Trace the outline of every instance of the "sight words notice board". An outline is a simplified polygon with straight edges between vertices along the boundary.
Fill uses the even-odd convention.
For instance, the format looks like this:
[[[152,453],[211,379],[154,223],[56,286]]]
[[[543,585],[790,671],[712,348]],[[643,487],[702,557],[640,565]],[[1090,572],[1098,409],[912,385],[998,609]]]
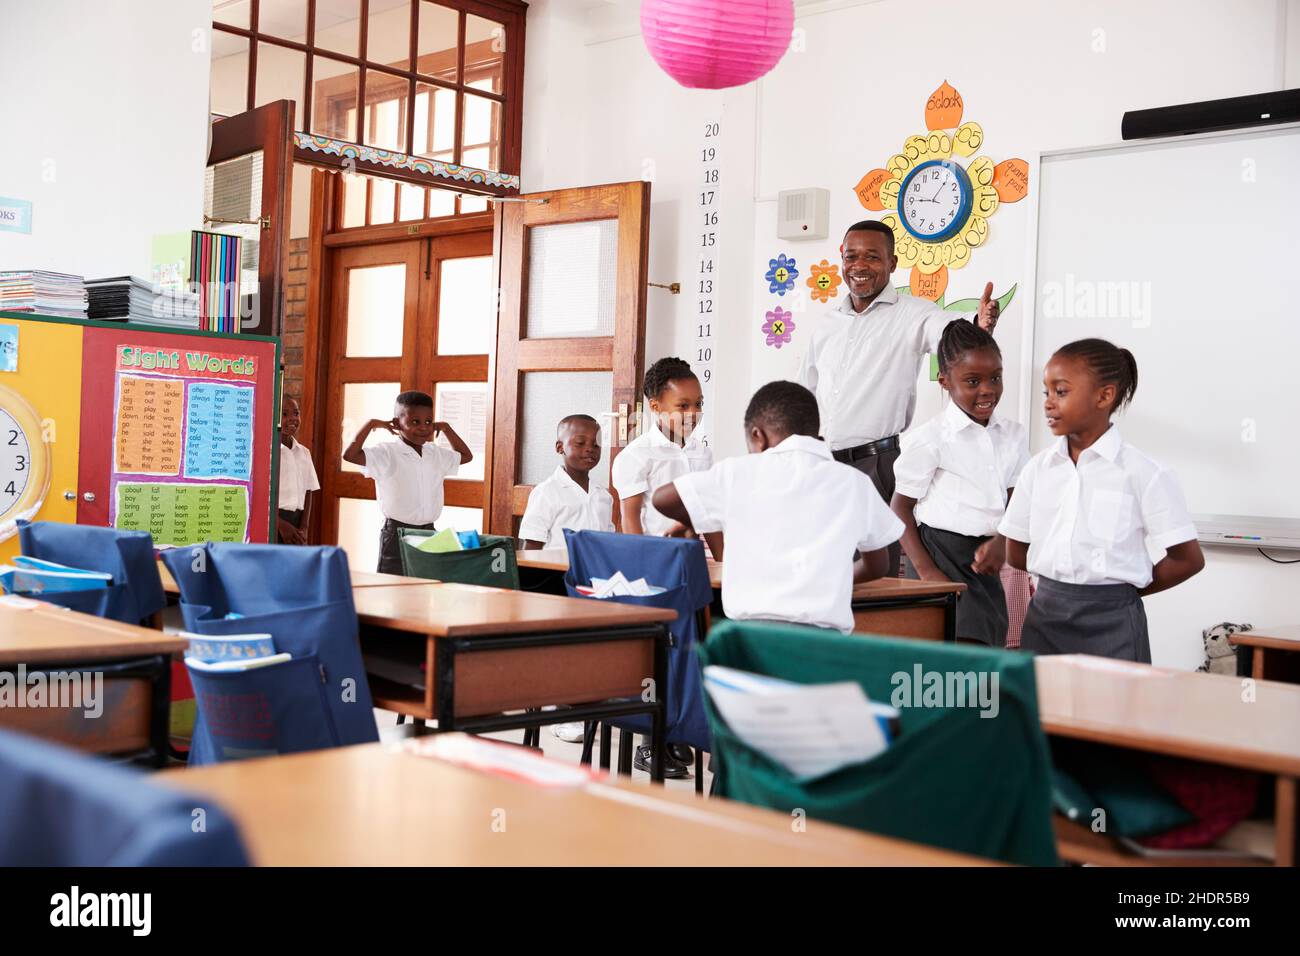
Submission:
[[[205,542],[267,542],[270,528],[278,414],[278,345],[275,339],[185,332],[159,332],[128,326],[86,326],[83,339],[78,522],[150,532],[158,548]]]

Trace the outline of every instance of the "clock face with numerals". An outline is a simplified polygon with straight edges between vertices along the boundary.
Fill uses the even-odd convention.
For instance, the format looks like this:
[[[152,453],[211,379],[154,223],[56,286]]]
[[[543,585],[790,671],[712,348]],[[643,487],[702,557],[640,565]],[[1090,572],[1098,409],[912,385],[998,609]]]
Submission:
[[[904,180],[899,193],[898,203],[904,228],[919,241],[934,243],[941,242],[958,233],[965,224],[971,213],[972,193],[969,177],[960,165],[946,160],[933,160],[919,165]]]
[[[43,503],[48,487],[50,472],[49,449],[44,440],[40,419],[29,403],[17,392],[0,384],[0,541],[11,537],[16,531],[16,519],[33,517]]]

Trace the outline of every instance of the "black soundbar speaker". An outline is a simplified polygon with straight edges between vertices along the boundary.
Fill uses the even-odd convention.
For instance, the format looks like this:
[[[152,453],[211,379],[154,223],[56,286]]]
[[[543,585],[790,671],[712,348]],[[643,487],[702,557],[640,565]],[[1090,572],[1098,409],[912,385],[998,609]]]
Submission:
[[[1124,140],[1182,135],[1221,130],[1271,125],[1300,121],[1300,88],[1202,102],[1125,112],[1122,122],[1122,136]]]

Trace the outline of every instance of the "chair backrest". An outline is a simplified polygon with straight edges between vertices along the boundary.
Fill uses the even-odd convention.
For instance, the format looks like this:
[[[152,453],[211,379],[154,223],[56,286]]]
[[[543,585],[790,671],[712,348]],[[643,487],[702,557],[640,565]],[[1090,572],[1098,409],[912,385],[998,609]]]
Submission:
[[[407,536],[428,536],[428,530],[402,528],[399,532],[399,547],[404,573],[409,576],[446,582],[471,584],[517,590],[520,586],[514,539],[506,536],[480,535],[480,547],[458,551],[435,553],[422,551],[406,541]]]
[[[695,660],[696,647],[703,639],[702,611],[711,604],[713,594],[702,543],[697,540],[564,530],[569,557],[569,569],[564,578],[569,595],[582,598],[576,587],[589,584],[593,577],[606,578],[620,570],[630,581],[643,577],[651,584],[666,588],[665,593],[648,597],[615,597],[606,600],[674,609],[678,616],[669,627],[673,638],[669,654],[669,684],[667,696],[667,742],[688,744],[708,751],[711,745],[707,717],[703,707],[699,668]],[[648,719],[630,718],[616,725],[640,731],[648,727]]]
[[[140,624],[165,607],[166,600],[157,566],[152,538],[149,533],[48,521],[30,522],[19,520],[18,524],[21,553],[32,557],[113,575],[113,584],[106,589],[43,595],[42,600],[84,612],[133,624]]]
[[[195,633],[226,636],[249,633],[270,633],[278,652],[288,652],[295,658],[316,656],[326,675],[326,702],[340,744],[372,742],[378,739],[371,696],[358,641],[358,626],[345,552],[338,548],[214,543],[165,551],[162,558],[177,581],[186,628]],[[218,758],[200,712],[190,753],[191,764],[208,763]]]
[[[145,774],[33,738],[0,730],[0,854],[0,866],[246,866],[249,862],[232,819],[210,799],[201,799],[152,783]],[[196,826],[195,809],[203,811],[203,826]]]
[[[318,657],[311,655],[252,670],[219,672],[189,667],[189,674],[206,737],[204,745],[215,762],[294,753],[338,746],[341,742],[333,722],[327,698],[327,685],[322,676]]]
[[[738,740],[706,700],[715,743],[714,786],[718,794],[744,802],[789,811],[800,807],[811,817],[985,857],[1029,865],[1054,865],[1057,861],[1052,824],[1051,761],[1039,722],[1032,657],[977,647],[860,635],[842,635],[794,625],[728,621],[715,628],[698,656],[702,666],[716,664],[804,684],[857,681],[870,699],[900,707],[902,731],[881,756],[813,780],[798,779],[782,766]]]

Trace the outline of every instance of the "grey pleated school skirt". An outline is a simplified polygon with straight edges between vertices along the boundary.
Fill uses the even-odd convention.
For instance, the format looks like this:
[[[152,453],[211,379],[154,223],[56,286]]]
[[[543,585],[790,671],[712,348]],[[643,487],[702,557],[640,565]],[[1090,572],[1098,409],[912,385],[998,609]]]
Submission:
[[[1137,588],[1130,584],[1082,585],[1061,582],[1040,576],[1023,625],[1021,643],[1022,649],[1041,654],[1080,653],[1144,663],[1152,662],[1145,611]]]
[[[968,536],[918,523],[918,531],[924,546],[937,566],[949,579],[966,585],[966,590],[957,600],[956,623],[956,637],[994,647],[1005,647],[1008,628],[1008,614],[1004,590],[999,575],[979,574],[970,568],[976,551],[988,537]],[[915,577],[914,568],[907,561],[907,577]]]

